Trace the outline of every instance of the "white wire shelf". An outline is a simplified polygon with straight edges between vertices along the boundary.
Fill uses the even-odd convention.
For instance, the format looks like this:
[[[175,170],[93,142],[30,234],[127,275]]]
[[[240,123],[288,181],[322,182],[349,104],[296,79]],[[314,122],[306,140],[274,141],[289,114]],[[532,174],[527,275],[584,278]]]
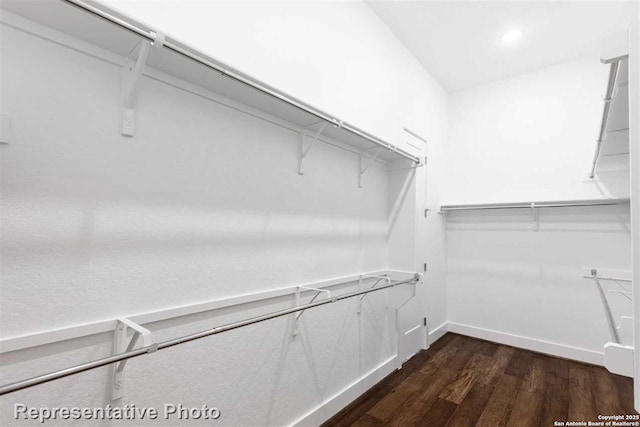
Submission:
[[[519,209],[524,208],[528,209],[535,208],[550,208],[573,207],[602,206],[621,205],[630,205],[630,198],[616,198],[614,199],[589,199],[573,200],[551,201],[521,202],[494,203],[478,204],[442,205],[439,209],[441,213],[460,211],[487,210],[500,209]]]
[[[119,13],[102,4],[86,0],[55,0],[37,2],[37,8],[31,1],[15,0],[2,0],[2,8],[10,12],[83,41],[100,47],[126,58],[138,49],[141,42],[157,43],[161,35],[161,47],[151,49],[145,59],[148,66],[274,116],[303,128],[312,129],[322,122],[329,124],[321,134],[350,146],[367,157],[371,156],[372,149],[380,149],[376,158],[382,161],[390,161],[404,158],[420,166],[420,158],[357,127],[243,73],[173,38]]]
[[[126,361],[132,358],[154,353],[157,351],[287,315],[294,315],[296,320],[306,310],[356,297],[363,297],[370,293],[405,285],[417,285],[422,279],[421,274],[401,271],[387,271],[359,275],[317,283],[279,289],[174,308],[131,316],[29,335],[3,339],[0,343],[3,353],[111,331],[115,332],[114,345],[123,340],[125,345],[110,356],[0,386],[0,395],[6,394],[104,366],[114,365],[114,400],[123,396],[119,381],[123,381],[122,374]],[[154,342],[151,332],[143,325],[193,314],[281,297],[290,295],[297,296],[292,307],[221,325],[202,331],[160,342]],[[346,285],[358,285],[358,290],[344,293],[333,294],[331,288]],[[317,295],[305,304],[300,299],[301,293],[313,293]],[[131,340],[127,343],[127,329],[134,330]],[[315,300],[321,292],[327,295],[322,298]],[[136,346],[138,341],[142,341],[141,346]]]
[[[594,178],[601,159],[605,157],[618,156],[629,156],[629,104],[628,81],[628,57],[622,57],[610,63],[610,69],[606,92],[603,98],[604,103],[603,112],[594,155],[589,176]],[[628,164],[628,159],[624,161]]]

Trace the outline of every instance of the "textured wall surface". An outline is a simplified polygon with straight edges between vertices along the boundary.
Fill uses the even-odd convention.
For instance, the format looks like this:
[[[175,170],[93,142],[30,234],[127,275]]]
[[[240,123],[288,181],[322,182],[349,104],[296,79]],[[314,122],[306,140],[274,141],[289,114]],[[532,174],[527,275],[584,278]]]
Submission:
[[[599,57],[594,55],[456,93],[451,97],[450,108],[451,116],[450,129],[451,143],[448,157],[445,204],[554,200],[607,197],[625,197],[629,192],[628,170],[612,171],[596,180],[588,179],[601,120],[603,104],[602,99],[608,77],[609,67],[600,63]]]
[[[297,133],[148,78],[142,78],[137,100],[137,129],[134,139],[119,136],[121,69],[116,65],[2,24],[2,113],[12,116],[15,137],[10,145],[0,147],[2,182],[2,282],[1,335],[8,337],[296,284],[389,268],[389,206],[399,196],[389,189],[387,166],[376,162],[368,169],[365,188],[358,188],[358,156],[332,146],[316,143],[305,165],[305,176],[297,176]],[[394,311],[386,308],[387,294],[381,293],[364,299],[364,312],[359,316],[355,299],[304,313],[300,336],[291,338],[289,318],[283,318],[130,361],[127,367],[127,392],[122,403],[159,407],[166,403],[216,406],[224,413],[219,425],[285,425],[293,422],[396,355]],[[340,24],[347,41],[357,37],[351,32],[366,31],[369,36],[365,58],[371,66],[386,62],[379,49],[399,59],[391,68],[391,88],[372,78],[371,85],[381,86],[378,96],[397,89],[401,81],[413,81],[421,90],[398,90],[406,102],[402,115],[408,119],[433,113],[433,122],[416,129],[441,145],[445,126],[442,106],[447,97],[364,4],[343,6],[360,21]],[[109,369],[103,368],[1,398],[2,425],[13,424],[12,403],[19,402],[34,406],[101,406],[109,403]],[[2,383],[111,354],[111,334],[103,334],[2,355]],[[149,325],[158,341],[249,316],[291,306],[291,297]],[[341,107],[343,111],[377,108],[383,127],[398,128],[397,105],[376,104],[348,96]],[[430,288],[444,292],[444,275],[432,277]],[[328,70],[330,55],[349,50],[341,47],[320,53]],[[260,46],[237,47],[258,51]],[[335,80],[323,83],[334,89]],[[435,314],[444,321],[444,310]],[[300,53],[290,50],[291,59]]]
[[[226,1],[206,2],[187,0],[168,0],[158,4],[142,1],[101,0],[106,3],[203,51],[239,69],[319,108],[327,111],[405,149],[402,127],[406,127],[428,141],[426,151],[431,161],[424,172],[427,180],[427,207],[435,211],[440,203],[446,165],[445,149],[448,136],[448,95],[387,27],[364,2],[355,1],[343,2],[310,1],[301,2],[263,1],[231,2]],[[433,215],[425,221],[424,254],[416,263],[420,266],[428,260],[426,305],[431,328],[446,322],[446,266],[444,228],[438,216]],[[390,268],[404,268],[406,260],[396,263],[392,254]],[[402,252],[406,246],[390,245],[389,250]],[[395,203],[398,194],[390,193],[389,207]],[[419,214],[425,207],[419,202]]]
[[[630,270],[629,206],[539,209],[539,231],[533,231],[534,219],[527,209],[450,214],[447,219],[449,319],[453,322],[602,353],[603,344],[610,340],[606,327],[603,308],[593,281],[582,278],[584,267]],[[455,94],[451,100],[451,141],[446,195],[448,203],[477,203],[558,200],[610,197],[629,197],[628,169],[613,170],[595,180],[587,179],[602,112],[602,95],[609,70],[594,56],[548,68]],[[617,316],[630,314],[631,304],[619,295],[610,295]],[[622,330],[627,343],[630,339],[630,330]],[[614,288],[616,283],[604,283]]]

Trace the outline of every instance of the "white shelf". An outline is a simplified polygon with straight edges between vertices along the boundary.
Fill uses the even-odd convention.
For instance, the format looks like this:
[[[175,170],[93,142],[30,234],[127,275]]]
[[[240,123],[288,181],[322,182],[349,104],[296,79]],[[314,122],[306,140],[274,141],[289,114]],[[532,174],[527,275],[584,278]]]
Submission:
[[[629,154],[629,130],[627,129],[607,133],[606,139],[603,142],[600,154],[600,158],[609,156],[625,154]]]
[[[611,102],[611,107],[607,123],[607,135],[610,133],[629,128],[629,103],[628,80],[628,59],[622,59],[619,63],[618,77],[613,99]]]
[[[386,162],[404,158],[419,165],[418,157],[340,119],[233,69],[221,62],[166,36],[164,46],[150,51],[146,64],[150,67],[184,80],[301,127],[310,128],[322,121],[329,122],[322,135],[339,141],[352,147],[366,156],[370,156],[375,148],[381,148],[377,158]],[[88,1],[71,0],[45,1],[3,0],[1,4],[3,9],[81,40],[108,50],[125,58],[135,52],[141,41],[153,41],[159,29],[152,29],[101,4]]]
[[[612,61],[604,102],[602,120],[600,125],[590,177],[594,177],[597,170],[601,171],[624,170],[629,168],[629,102],[628,79],[628,57],[623,57]]]
[[[525,202],[486,203],[478,204],[468,204],[442,205],[439,212],[451,212],[457,211],[480,210],[509,209],[555,208],[604,206],[619,205],[627,205],[631,202],[629,198],[613,198],[609,199],[602,198],[598,199],[588,199],[566,200],[547,201]]]

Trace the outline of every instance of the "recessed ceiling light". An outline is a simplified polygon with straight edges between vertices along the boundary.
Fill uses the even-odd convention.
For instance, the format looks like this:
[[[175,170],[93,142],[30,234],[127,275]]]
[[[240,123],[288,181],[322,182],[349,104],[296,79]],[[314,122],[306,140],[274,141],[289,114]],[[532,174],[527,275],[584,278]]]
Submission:
[[[506,44],[512,44],[516,42],[521,37],[522,33],[520,30],[515,29],[507,32],[503,35],[503,42]]]

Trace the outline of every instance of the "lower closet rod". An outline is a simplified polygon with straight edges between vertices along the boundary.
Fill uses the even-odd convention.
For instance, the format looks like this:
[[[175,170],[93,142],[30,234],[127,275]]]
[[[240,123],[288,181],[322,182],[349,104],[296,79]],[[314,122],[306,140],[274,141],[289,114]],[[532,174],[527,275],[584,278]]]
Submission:
[[[16,382],[0,386],[0,396],[51,381],[135,357],[199,339],[286,315],[319,306],[365,294],[405,284],[416,283],[421,279],[417,273],[410,279],[400,281],[377,287],[349,293],[328,299],[302,305],[231,323],[196,333],[173,339],[100,359]]]

